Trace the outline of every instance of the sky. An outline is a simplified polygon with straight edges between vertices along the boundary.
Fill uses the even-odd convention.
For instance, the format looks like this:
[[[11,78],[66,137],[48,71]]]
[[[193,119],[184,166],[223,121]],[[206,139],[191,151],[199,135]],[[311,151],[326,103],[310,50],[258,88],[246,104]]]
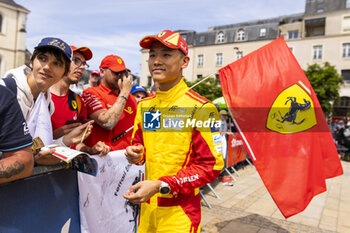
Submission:
[[[164,0],[69,0],[52,1],[48,0],[15,0],[15,2],[30,10],[27,19],[27,36],[26,41],[28,49],[31,53],[42,37],[59,37],[71,45],[89,47],[95,56],[88,62],[90,69],[98,69],[101,60],[106,56],[112,54],[122,57],[129,69],[136,75],[140,75],[141,63],[141,55],[139,42],[145,35],[154,35],[165,29],[174,30],[193,30],[197,32],[207,31],[209,27],[243,22],[305,12],[305,0],[179,0],[175,1]]]

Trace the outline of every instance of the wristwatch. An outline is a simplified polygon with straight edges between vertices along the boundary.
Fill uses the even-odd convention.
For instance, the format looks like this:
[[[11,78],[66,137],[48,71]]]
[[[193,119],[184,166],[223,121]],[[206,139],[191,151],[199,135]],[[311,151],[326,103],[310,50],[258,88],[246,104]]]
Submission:
[[[161,181],[161,184],[159,188],[159,193],[162,194],[166,194],[170,193],[171,188],[170,188],[169,184],[168,184],[165,182]]]

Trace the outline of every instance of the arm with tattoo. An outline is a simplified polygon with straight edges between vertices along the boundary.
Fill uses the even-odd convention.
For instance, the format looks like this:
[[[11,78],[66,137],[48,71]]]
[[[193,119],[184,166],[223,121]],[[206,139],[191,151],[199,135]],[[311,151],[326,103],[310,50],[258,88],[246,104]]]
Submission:
[[[122,96],[121,98],[121,93],[115,102],[110,109],[97,111],[96,113],[100,112],[96,120],[96,123],[100,125],[102,127],[108,130],[112,130],[115,126],[119,120],[123,112],[124,106],[125,108],[126,101]]]
[[[0,183],[4,183],[30,176],[32,173],[34,162],[34,161],[31,148],[30,146],[15,151],[3,152],[3,154],[4,158],[0,160]]]
[[[123,110],[126,104],[132,85],[133,85],[132,81],[132,77],[131,75],[127,77],[123,75],[123,80],[122,82],[119,78],[118,84],[120,92],[118,97],[114,104],[113,104],[111,108],[107,109],[102,109],[97,111],[93,113],[89,116],[91,119],[95,120],[96,123],[102,127],[107,130],[112,130],[118,122],[123,112]]]

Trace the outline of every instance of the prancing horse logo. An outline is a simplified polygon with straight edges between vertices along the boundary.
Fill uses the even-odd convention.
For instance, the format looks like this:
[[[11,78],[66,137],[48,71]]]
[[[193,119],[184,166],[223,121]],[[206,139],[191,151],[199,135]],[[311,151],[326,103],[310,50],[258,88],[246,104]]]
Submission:
[[[291,102],[291,104],[288,112],[283,116],[282,115],[280,111],[278,111],[280,116],[282,120],[276,119],[278,121],[282,123],[286,122],[284,121],[291,122],[293,123],[291,124],[296,124],[298,125],[304,122],[305,120],[305,118],[298,122],[295,121],[297,116],[298,111],[304,111],[310,108],[311,107],[311,103],[305,99],[302,100],[304,100],[304,104],[297,103],[296,98],[297,97],[287,97],[287,102],[286,100],[285,106],[290,100]]]
[[[311,128],[317,124],[315,114],[313,102],[310,96],[302,87],[297,84],[294,84],[284,90],[278,95],[273,104],[270,110],[267,118],[266,127],[271,130],[279,133],[286,134],[301,132],[307,130]]]

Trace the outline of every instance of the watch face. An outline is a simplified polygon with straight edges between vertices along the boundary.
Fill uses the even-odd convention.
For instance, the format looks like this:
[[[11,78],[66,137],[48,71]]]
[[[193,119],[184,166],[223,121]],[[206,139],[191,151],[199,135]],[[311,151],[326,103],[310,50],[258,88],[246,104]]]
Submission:
[[[170,187],[161,187],[160,192],[162,194],[168,194],[170,191]]]

